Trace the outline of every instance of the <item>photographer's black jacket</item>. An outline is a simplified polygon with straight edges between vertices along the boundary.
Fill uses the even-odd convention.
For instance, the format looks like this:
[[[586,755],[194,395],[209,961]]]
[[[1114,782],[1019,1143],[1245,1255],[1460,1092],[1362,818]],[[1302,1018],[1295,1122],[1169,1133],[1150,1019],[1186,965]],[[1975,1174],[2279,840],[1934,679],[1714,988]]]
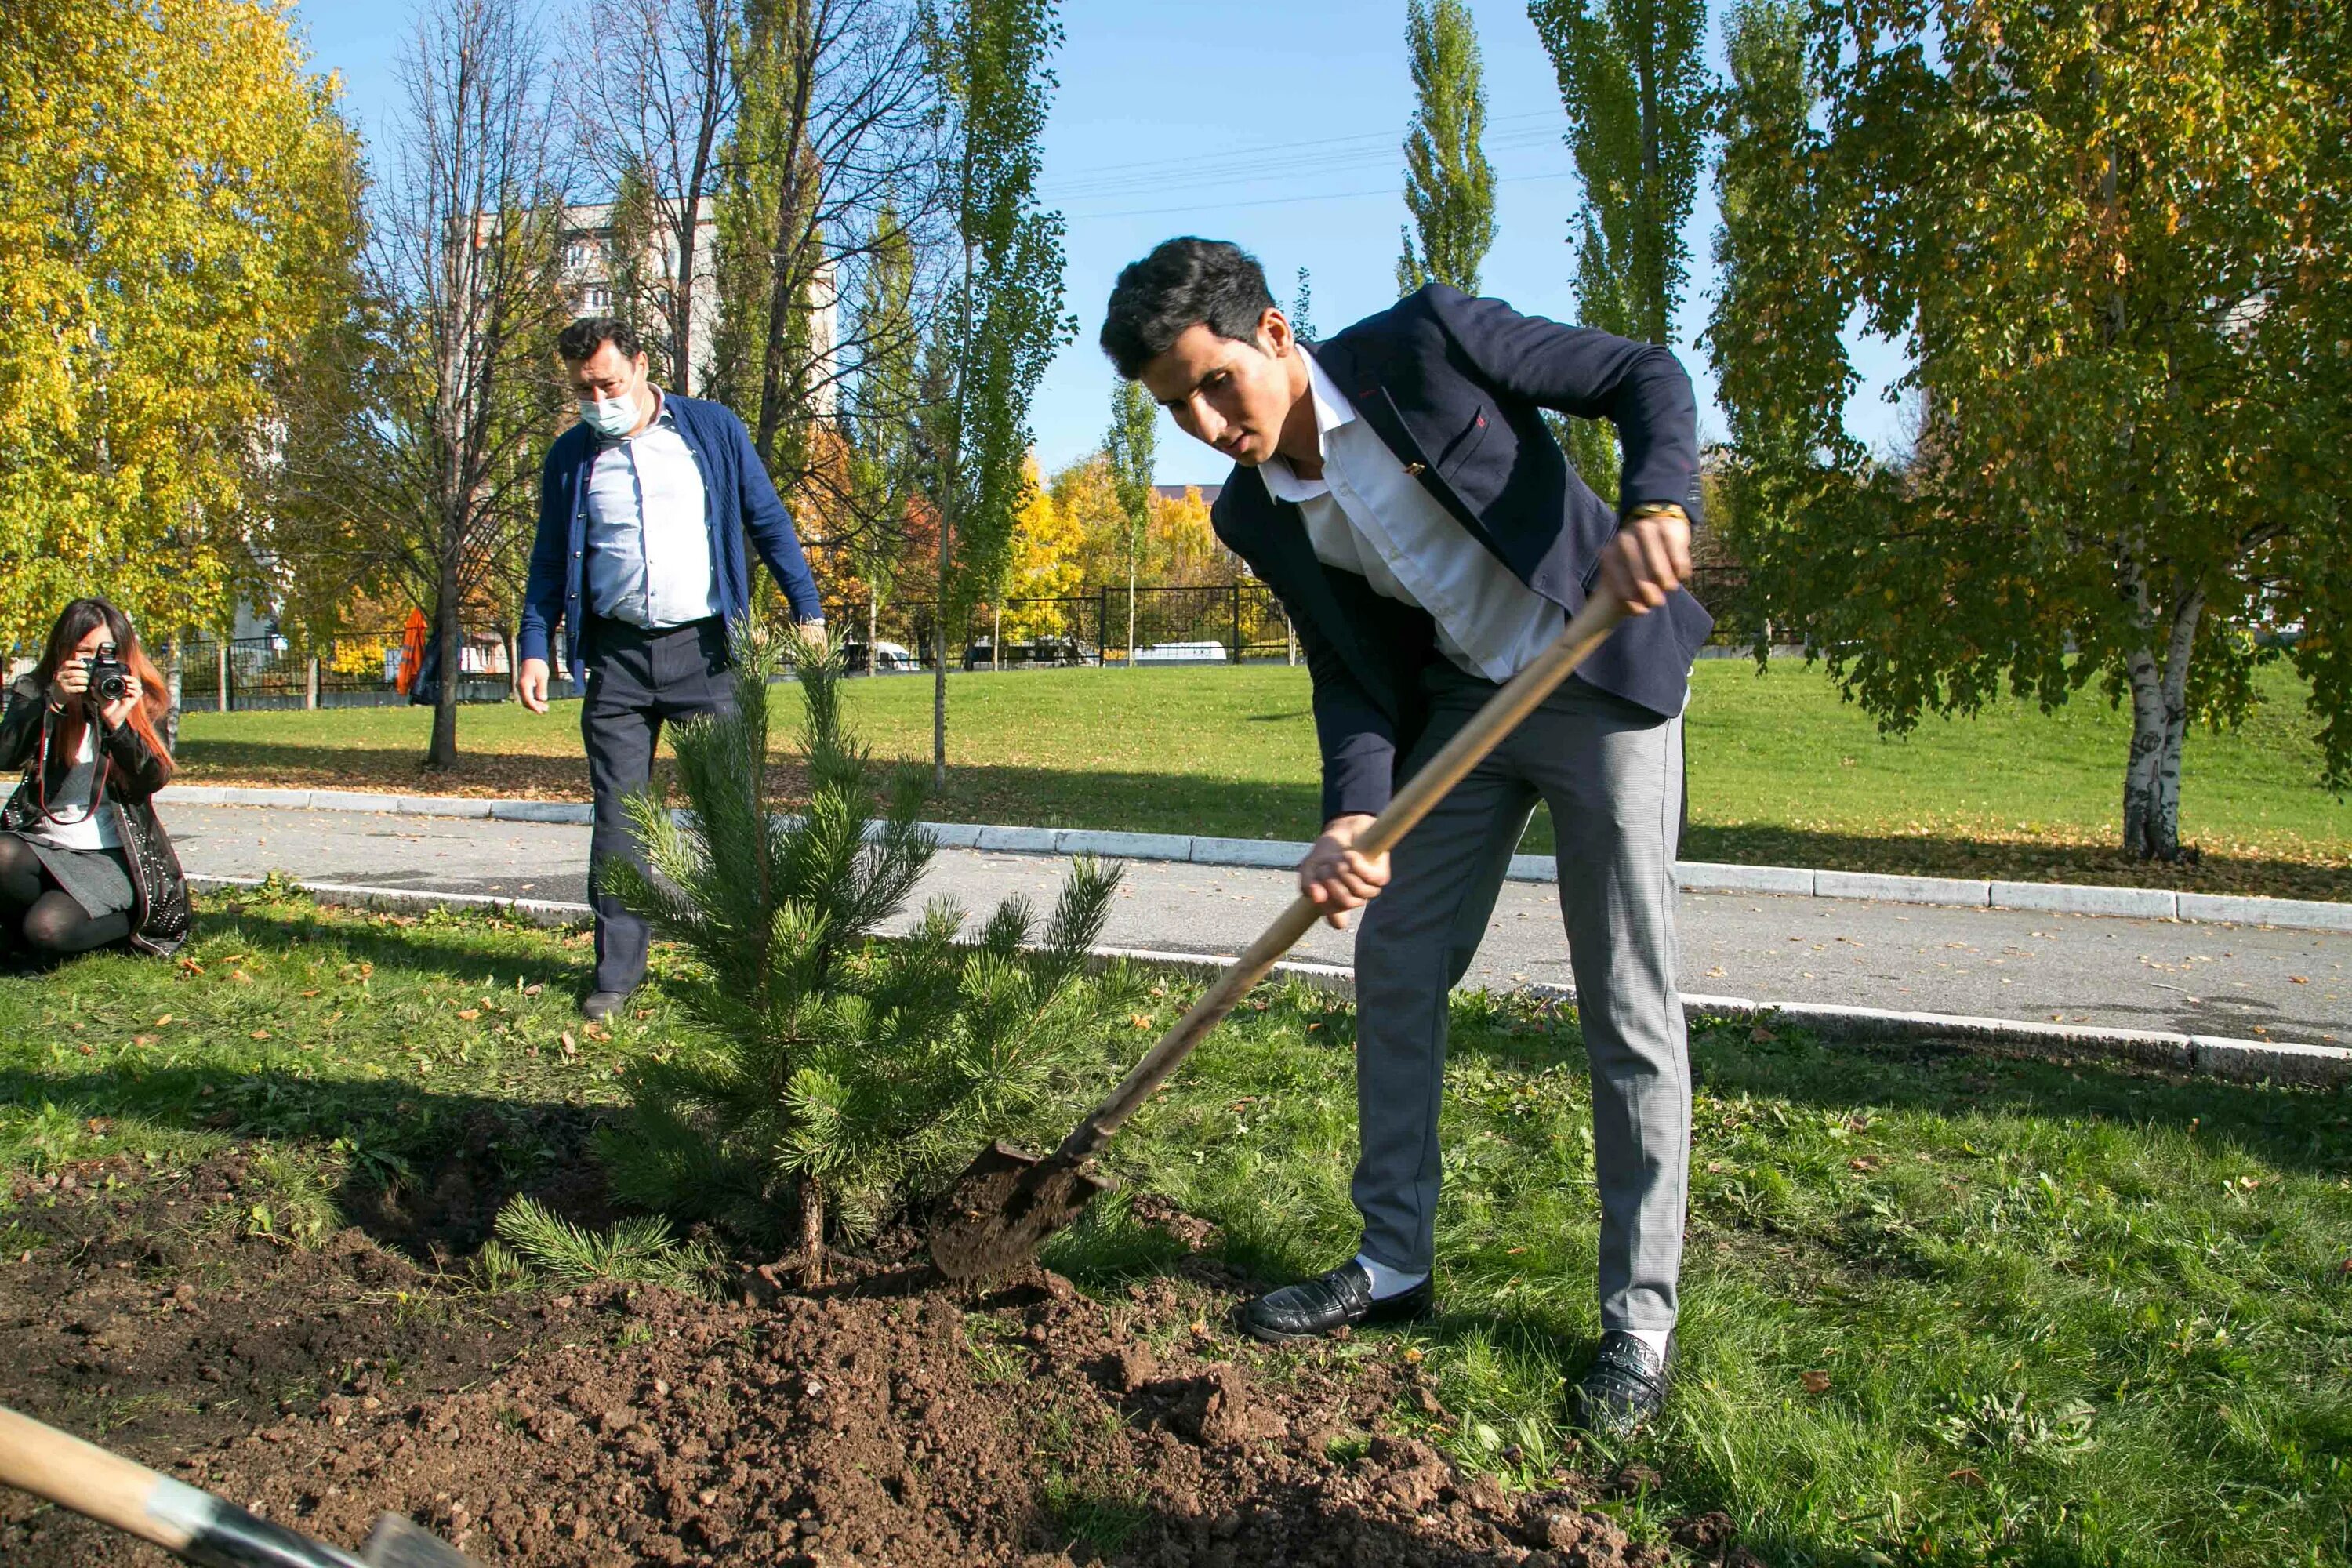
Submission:
[[[1679,502],[1698,521],[1696,412],[1689,378],[1668,349],[1521,314],[1502,302],[1433,284],[1310,349],[1318,363],[1383,441],[1469,533],[1528,586],[1571,615],[1582,606],[1600,552],[1617,530],[1618,510],[1599,499],[1570,466],[1543,418],[1547,409],[1614,423],[1622,445],[1622,503]],[[1323,817],[1381,811],[1391,798],[1397,766],[1421,731],[1419,673],[1437,653],[1433,619],[1423,610],[1378,595],[1361,575],[1327,566],[1317,558],[1297,506],[1276,500],[1256,470],[1237,467],[1212,510],[1214,531],[1281,598],[1307,656],[1323,767]],[[1691,662],[1714,622],[1694,598],[1679,588],[1662,608],[1626,622],[1588,658],[1576,678],[1665,717],[1682,711]]]
[[[193,924],[182,866],[152,808],[152,796],[169,781],[171,766],[131,725],[110,726],[94,711],[89,716],[106,767],[103,809],[113,810],[123,852],[130,866],[135,898],[130,940],[134,948],[166,955],[184,942]],[[70,764],[53,738],[63,715],[50,710],[44,690],[27,676],[12,685],[0,722],[0,770],[23,767],[23,778],[0,812],[0,829],[25,830],[37,825],[41,801],[58,786]],[[45,734],[49,737],[50,778],[36,780]]]

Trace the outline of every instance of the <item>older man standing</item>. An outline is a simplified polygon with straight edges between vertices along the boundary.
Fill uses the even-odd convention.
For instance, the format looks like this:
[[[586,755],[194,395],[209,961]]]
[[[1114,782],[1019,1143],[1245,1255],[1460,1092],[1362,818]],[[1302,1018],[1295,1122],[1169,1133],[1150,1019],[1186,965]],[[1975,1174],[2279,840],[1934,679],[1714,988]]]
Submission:
[[[634,328],[620,319],[590,316],[565,329],[558,345],[579,398],[580,422],[554,441],[542,466],[540,514],[519,632],[521,700],[533,712],[546,712],[553,626],[564,625],[566,665],[586,691],[581,721],[595,808],[590,857],[597,967],[582,1012],[593,1021],[609,1016],[643,981],[649,939],[646,922],[602,889],[601,867],[614,855],[645,864],[623,803],[646,784],[663,723],[730,710],[729,626],[748,615],[752,598],[743,539],[748,535],[803,627],[822,637],[823,620],[814,582],[792,523],[738,416],[719,404],[664,392],[648,381],[647,360]]]

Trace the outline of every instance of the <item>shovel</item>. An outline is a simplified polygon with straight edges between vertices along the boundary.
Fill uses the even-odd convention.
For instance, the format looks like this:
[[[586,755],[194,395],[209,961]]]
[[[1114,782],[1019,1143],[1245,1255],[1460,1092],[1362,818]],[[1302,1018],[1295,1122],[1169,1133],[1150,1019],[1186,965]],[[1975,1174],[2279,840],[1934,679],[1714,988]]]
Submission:
[[[1041,1159],[999,1141],[982,1152],[959,1179],[947,1200],[947,1216],[931,1237],[929,1254],[942,1274],[958,1281],[995,1278],[1026,1264],[1043,1240],[1074,1221],[1093,1198],[1115,1186],[1113,1179],[1092,1168],[1092,1161],[1126,1121],[1326,911],[1303,893],[1229,968],[1051,1154]],[[1612,596],[1596,595],[1570,621],[1559,638],[1505,685],[1411,780],[1352,847],[1369,859],[1386,853],[1558,687],[1612,631],[1625,612]]]
[[[388,1513],[380,1518],[356,1556],[271,1523],[211,1495],[5,1408],[0,1408],[0,1481],[148,1542],[204,1568],[478,1568],[472,1560],[404,1518]]]

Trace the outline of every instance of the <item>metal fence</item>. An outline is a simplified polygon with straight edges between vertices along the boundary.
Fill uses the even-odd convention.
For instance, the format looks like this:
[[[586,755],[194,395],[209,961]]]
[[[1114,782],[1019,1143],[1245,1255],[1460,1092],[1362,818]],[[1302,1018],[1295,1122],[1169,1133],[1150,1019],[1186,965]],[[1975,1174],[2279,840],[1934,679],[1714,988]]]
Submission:
[[[281,636],[222,639],[200,635],[180,639],[176,647],[156,650],[161,663],[178,658],[182,710],[234,711],[404,705],[412,699],[403,688],[404,636],[402,632],[346,633],[307,647]],[[511,696],[511,647],[506,638],[496,631],[468,630],[462,638],[457,700],[467,703],[504,701]],[[569,677],[559,671],[551,680],[551,695],[571,695]]]
[[[959,616],[947,638],[951,669],[1297,662],[1298,648],[1281,604],[1263,583],[1250,580],[1228,585],[1105,587],[1079,595],[1011,599]],[[221,639],[197,635],[159,650],[159,661],[178,660],[183,710],[232,711],[402,705],[411,699],[402,688],[404,635],[388,632],[346,633],[308,647],[279,636]],[[926,601],[903,601],[882,605],[871,618],[853,609],[832,627],[855,672],[929,669],[934,659],[935,605]],[[464,633],[457,700],[468,703],[504,701],[511,698],[511,644],[501,631],[476,628]],[[1751,642],[1759,626],[1745,607],[1746,574],[1736,567],[1695,571],[1690,588],[1717,617],[1715,643],[1738,646]],[[567,671],[552,672],[551,696],[575,696]]]
[[[1297,646],[1281,603],[1263,583],[1251,580],[1227,585],[1181,586],[1106,586],[1084,595],[1016,599],[978,606],[949,627],[950,668],[1022,668],[1086,665],[1297,662]],[[884,670],[929,668],[934,661],[935,604],[912,599],[882,605],[869,617],[853,611],[833,628],[836,640],[846,643],[853,669],[867,668],[869,637]],[[1738,568],[1701,567],[1693,573],[1690,589],[1717,619],[1712,642],[1738,645],[1751,640],[1755,627],[1745,608],[1746,574]]]

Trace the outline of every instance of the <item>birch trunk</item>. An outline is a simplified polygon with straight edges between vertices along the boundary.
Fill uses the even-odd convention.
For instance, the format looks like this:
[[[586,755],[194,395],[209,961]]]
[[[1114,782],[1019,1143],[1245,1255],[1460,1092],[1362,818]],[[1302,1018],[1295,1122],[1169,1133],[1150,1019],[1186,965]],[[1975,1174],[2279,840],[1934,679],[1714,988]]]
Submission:
[[[2133,650],[2126,663],[2132,704],[2133,731],[2126,773],[2123,805],[2123,839],[2126,851],[2140,858],[2170,862],[2183,859],[2179,818],[2180,765],[2188,721],[2186,679],[2205,598],[2202,590],[2191,590],[2172,608],[2162,662],[2152,646]]]

